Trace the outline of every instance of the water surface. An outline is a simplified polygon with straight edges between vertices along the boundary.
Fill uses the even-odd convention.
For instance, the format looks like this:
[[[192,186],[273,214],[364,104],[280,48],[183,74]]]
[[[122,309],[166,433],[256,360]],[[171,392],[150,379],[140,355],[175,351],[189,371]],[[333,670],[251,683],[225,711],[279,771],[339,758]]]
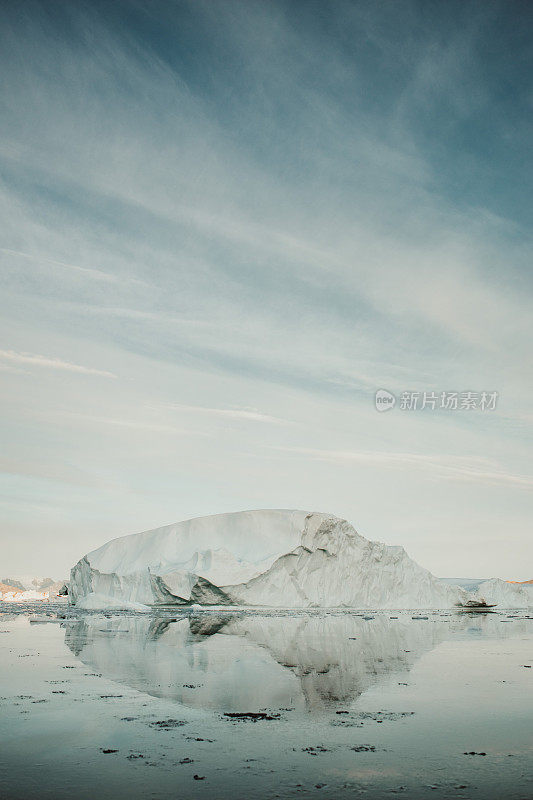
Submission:
[[[533,619],[524,611],[469,615],[446,612],[231,612],[167,610],[153,614],[83,613],[60,606],[44,617],[42,607],[2,606],[0,617],[1,718],[0,794],[13,800],[37,797],[117,798],[272,797],[376,797],[527,798],[533,796],[532,766],[533,734]],[[261,719],[229,715],[262,714]]]

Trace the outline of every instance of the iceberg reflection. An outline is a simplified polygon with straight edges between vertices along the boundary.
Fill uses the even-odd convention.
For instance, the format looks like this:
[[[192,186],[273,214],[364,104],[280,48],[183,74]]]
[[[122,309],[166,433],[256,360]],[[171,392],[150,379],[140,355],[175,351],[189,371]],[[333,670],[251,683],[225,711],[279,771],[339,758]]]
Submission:
[[[468,620],[435,615],[415,621],[405,614],[393,619],[386,614],[371,615],[298,613],[291,615],[202,612],[177,616],[88,616],[68,624],[65,633],[66,644],[81,661],[110,679],[155,696],[171,699],[188,706],[228,711],[258,711],[262,709],[291,708],[309,711],[324,711],[333,705],[350,704],[369,688],[394,673],[406,673],[422,655],[450,636],[451,629],[468,635]],[[476,620],[477,625],[488,626],[489,620]]]

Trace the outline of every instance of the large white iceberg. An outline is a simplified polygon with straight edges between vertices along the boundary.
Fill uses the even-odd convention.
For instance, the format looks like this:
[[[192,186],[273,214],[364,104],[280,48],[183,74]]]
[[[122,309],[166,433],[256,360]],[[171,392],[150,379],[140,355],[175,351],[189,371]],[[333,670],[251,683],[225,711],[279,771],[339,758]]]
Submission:
[[[127,602],[149,605],[188,604],[255,606],[286,608],[341,607],[365,609],[448,608],[469,596],[464,589],[444,584],[410,558],[403,548],[370,541],[358,534],[347,521],[325,513],[289,510],[261,510],[224,514],[192,519],[172,525],[115,539],[83,557],[71,571],[70,596],[71,603],[85,605],[87,596],[105,598],[108,603]]]

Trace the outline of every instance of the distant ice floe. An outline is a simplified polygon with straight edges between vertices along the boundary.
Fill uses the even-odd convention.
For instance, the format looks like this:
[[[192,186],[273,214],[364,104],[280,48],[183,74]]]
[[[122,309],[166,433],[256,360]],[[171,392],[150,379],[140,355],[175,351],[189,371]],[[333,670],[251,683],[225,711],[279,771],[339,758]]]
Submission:
[[[47,601],[60,599],[66,597],[68,590],[65,581],[55,581],[50,578],[46,578],[27,576],[14,578],[12,577],[5,577],[0,579],[0,601],[11,602],[18,602]]]
[[[40,592],[33,590],[25,590],[23,591],[7,591],[2,593],[1,600],[5,602],[17,602],[40,601],[46,601],[50,599],[50,595],[49,592]]]

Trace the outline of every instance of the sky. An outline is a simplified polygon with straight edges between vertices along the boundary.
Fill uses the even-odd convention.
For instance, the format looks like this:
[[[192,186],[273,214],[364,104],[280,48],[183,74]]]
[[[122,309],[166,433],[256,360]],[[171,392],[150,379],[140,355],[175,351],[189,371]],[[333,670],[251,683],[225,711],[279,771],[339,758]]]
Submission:
[[[533,579],[532,537],[531,386],[533,7],[528,2],[283,0],[20,1],[0,3],[0,401],[0,577],[34,574],[62,578],[82,555],[114,537],[206,514],[257,508],[297,508],[329,512],[349,520],[364,537],[404,547],[411,556],[438,576]],[[374,393],[382,388],[398,398],[393,409],[377,412]],[[458,408],[442,408],[442,393],[458,392]],[[482,392],[497,392],[495,408],[481,408]]]

